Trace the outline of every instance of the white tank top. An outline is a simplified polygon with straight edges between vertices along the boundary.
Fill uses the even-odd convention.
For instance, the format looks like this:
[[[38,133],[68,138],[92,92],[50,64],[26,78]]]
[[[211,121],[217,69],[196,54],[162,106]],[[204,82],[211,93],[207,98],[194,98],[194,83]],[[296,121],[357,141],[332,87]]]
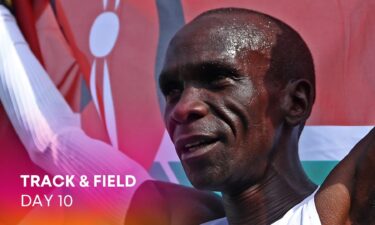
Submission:
[[[315,192],[306,198],[301,202],[288,211],[282,218],[275,222],[270,225],[321,225],[320,219],[315,206],[314,197],[316,193],[316,190]],[[226,216],[225,218],[221,218],[216,220],[210,221],[203,224],[201,225],[228,225],[228,222]]]

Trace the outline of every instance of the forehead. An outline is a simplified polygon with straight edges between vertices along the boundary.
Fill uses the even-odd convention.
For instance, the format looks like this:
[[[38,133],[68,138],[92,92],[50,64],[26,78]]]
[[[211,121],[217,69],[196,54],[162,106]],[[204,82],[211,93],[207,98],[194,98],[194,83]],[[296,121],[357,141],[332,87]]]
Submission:
[[[213,15],[204,16],[193,21],[181,29],[172,40],[168,49],[166,58],[165,69],[170,69],[188,65],[193,65],[205,62],[219,62],[229,64],[242,64],[246,63],[251,64],[249,56],[252,52],[256,55],[261,55],[266,58],[270,58],[271,50],[275,43],[278,30],[277,26],[270,21],[259,15]]]

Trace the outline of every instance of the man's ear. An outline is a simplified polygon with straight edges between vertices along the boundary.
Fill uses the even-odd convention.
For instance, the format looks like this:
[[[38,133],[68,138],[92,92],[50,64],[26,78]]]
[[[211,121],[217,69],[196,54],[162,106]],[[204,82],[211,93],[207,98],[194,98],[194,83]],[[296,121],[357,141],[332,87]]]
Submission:
[[[284,90],[284,96],[283,101],[281,105],[284,112],[285,117],[285,121],[291,126],[295,126],[307,120],[310,115],[312,110],[312,106],[314,102],[315,95],[315,91],[313,86],[309,80],[303,79],[293,79],[287,84]]]

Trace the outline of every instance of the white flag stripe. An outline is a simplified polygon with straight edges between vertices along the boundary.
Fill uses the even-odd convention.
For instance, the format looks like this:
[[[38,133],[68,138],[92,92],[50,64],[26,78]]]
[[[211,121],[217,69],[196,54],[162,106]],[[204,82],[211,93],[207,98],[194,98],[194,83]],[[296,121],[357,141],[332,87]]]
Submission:
[[[90,88],[91,96],[93,100],[95,107],[98,113],[100,119],[102,119],[101,115],[101,111],[99,107],[98,96],[97,97],[96,86],[96,60],[94,60],[91,68],[90,77]]]
[[[111,142],[112,146],[116,149],[118,149],[118,143],[117,130],[115,112],[113,101],[111,84],[110,83],[110,77],[106,60],[104,60],[104,67],[103,90],[104,102],[105,120],[107,129]]]
[[[331,160],[337,161],[342,159],[352,148],[356,143],[368,133],[373,126],[306,126],[301,136],[299,145],[300,159],[303,161],[318,160],[322,161]]]

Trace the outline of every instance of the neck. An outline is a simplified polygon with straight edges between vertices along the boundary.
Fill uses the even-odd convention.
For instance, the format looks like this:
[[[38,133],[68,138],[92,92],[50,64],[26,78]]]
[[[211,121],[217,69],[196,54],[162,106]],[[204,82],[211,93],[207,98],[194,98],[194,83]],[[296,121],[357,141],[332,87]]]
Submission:
[[[300,202],[314,191],[317,187],[307,177],[304,172],[300,163],[297,152],[298,150],[298,138],[295,140],[289,139],[290,143],[280,143],[281,149],[277,148],[277,154],[273,155],[270,163],[264,176],[259,182],[250,185],[245,189],[239,193],[223,193],[224,206],[228,220],[231,225],[253,224],[262,225],[271,224],[284,215],[287,211]]]

